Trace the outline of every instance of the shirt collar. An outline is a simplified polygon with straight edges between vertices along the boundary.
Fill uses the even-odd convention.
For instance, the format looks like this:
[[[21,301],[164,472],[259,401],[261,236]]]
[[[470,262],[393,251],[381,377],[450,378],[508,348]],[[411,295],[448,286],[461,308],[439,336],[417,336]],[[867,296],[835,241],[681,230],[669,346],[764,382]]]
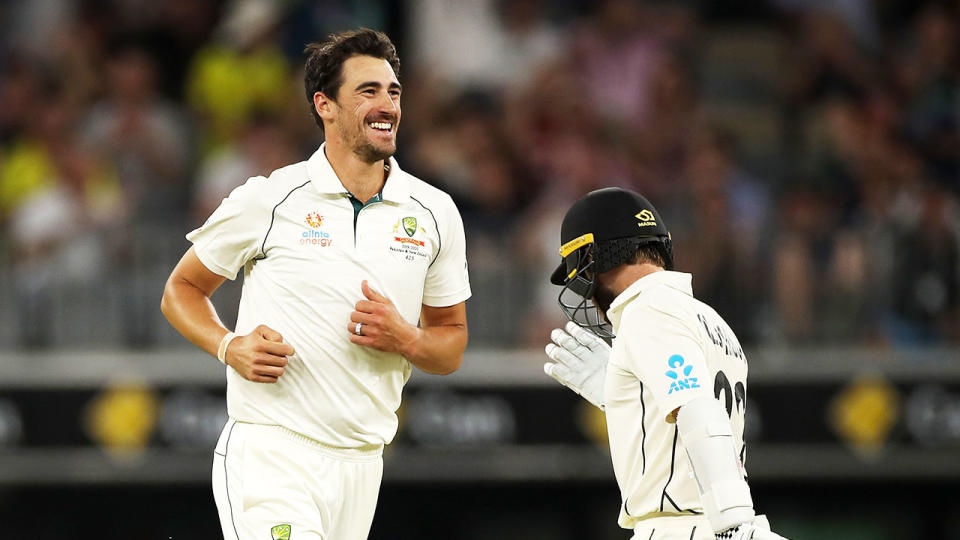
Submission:
[[[612,303],[606,315],[612,326],[615,334],[617,333],[624,308],[635,298],[645,292],[655,287],[663,285],[675,289],[692,297],[692,274],[670,271],[658,271],[647,275],[635,281],[616,297]]]
[[[332,168],[325,154],[325,143],[323,143],[313,155],[307,160],[307,174],[314,186],[320,193],[329,194],[350,194]],[[389,174],[381,193],[383,200],[399,203],[406,201],[410,195],[410,182],[407,173],[400,169],[395,159],[391,156],[389,160]]]

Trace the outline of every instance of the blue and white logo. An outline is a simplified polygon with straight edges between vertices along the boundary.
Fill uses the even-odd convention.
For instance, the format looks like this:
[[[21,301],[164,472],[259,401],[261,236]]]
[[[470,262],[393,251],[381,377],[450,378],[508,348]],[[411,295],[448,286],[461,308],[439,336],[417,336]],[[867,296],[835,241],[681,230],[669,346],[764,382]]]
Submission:
[[[690,376],[693,370],[693,365],[685,365],[684,357],[678,354],[674,354],[668,360],[668,365],[669,369],[664,373],[671,379],[668,395],[676,391],[693,388],[699,388],[698,378]]]

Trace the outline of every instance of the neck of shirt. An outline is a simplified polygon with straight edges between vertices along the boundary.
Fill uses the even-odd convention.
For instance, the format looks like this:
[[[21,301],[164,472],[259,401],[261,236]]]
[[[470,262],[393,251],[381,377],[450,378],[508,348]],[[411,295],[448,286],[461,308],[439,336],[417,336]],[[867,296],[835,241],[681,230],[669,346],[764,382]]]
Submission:
[[[360,211],[364,208],[373,204],[378,203],[383,201],[382,194],[382,190],[365,202],[362,202],[351,193],[348,192],[348,197],[354,209],[353,221],[354,239],[356,242],[356,237],[357,223]]]

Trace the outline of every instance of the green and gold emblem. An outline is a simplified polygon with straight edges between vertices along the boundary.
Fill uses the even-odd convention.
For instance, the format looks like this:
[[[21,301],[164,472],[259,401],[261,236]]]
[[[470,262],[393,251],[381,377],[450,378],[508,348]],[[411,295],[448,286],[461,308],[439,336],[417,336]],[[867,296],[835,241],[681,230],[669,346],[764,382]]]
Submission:
[[[402,219],[402,223],[405,231],[409,237],[413,237],[417,230],[417,219],[414,217],[406,217]]]
[[[291,524],[281,524],[275,526],[271,528],[271,534],[272,540],[290,540],[291,532]]]

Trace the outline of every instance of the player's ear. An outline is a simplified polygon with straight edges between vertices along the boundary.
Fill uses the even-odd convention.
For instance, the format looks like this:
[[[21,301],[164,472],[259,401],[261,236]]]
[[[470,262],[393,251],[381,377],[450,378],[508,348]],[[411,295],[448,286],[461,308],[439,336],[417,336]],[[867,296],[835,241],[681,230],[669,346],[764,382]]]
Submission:
[[[313,101],[316,112],[322,119],[328,122],[332,122],[335,118],[334,111],[337,107],[335,101],[322,92],[316,92],[313,97]]]

